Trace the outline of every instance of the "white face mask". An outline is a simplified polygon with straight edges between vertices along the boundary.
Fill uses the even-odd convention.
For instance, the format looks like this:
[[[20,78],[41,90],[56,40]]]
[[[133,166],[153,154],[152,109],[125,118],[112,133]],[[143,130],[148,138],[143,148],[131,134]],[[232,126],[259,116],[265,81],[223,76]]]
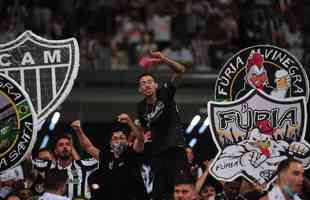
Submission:
[[[128,147],[128,143],[126,142],[113,142],[112,144],[111,142],[111,146],[112,152],[116,155],[114,156],[119,157]]]

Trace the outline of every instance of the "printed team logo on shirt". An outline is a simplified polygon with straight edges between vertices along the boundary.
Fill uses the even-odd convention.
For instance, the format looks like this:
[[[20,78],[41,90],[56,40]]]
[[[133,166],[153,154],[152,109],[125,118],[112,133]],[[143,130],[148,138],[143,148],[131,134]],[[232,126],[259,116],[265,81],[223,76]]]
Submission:
[[[151,112],[146,114],[145,119],[147,123],[148,128],[149,127],[151,122],[154,121],[159,118],[161,114],[162,114],[165,107],[164,103],[163,101],[160,101],[156,102],[154,109],[151,109]]]
[[[25,91],[12,79],[0,73],[0,142],[0,172],[13,167],[17,165],[31,150],[35,140],[37,131],[36,129],[37,125],[37,120],[36,115],[32,106],[30,99]]]
[[[215,101],[233,101],[243,97],[245,95],[251,90],[256,88],[276,98],[301,97],[305,97],[308,101],[309,91],[308,78],[301,64],[292,54],[285,50],[271,45],[259,45],[247,48],[240,51],[233,56],[224,64],[218,77],[215,88]]]

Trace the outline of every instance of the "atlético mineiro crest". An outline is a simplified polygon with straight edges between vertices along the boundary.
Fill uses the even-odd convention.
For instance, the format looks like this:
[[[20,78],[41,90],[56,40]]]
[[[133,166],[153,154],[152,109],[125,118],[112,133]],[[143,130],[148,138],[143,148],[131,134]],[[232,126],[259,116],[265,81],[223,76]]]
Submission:
[[[36,138],[37,130],[35,127],[37,126],[37,118],[32,105],[29,97],[25,91],[12,79],[2,74],[0,74],[0,143],[0,172],[10,168],[16,165],[30,152],[35,141],[34,138]]]
[[[264,187],[268,187],[275,178],[278,164],[289,157],[293,157],[303,163],[306,169],[310,163],[310,145],[304,140],[307,116],[306,109],[306,101],[305,97],[293,97],[289,99],[283,99],[275,98],[257,90],[253,89],[240,99],[230,102],[209,102],[208,107],[208,112],[210,119],[211,133],[219,151],[216,157],[210,167],[211,174],[217,179],[227,181],[231,181],[238,177],[242,176],[254,183],[256,183]]]
[[[8,43],[0,45],[0,129],[0,172],[15,166],[30,152],[36,139],[36,134],[40,126],[45,120],[65,99],[73,87],[74,81],[77,76],[79,65],[79,49],[77,41],[73,38],[62,40],[48,40],[36,35],[30,31],[26,31],[16,39]]]
[[[75,78],[77,77],[79,65],[79,48],[76,39],[72,38],[64,40],[47,40],[29,31],[26,31],[16,39],[8,43],[0,45],[0,72],[14,79],[29,95],[39,121],[40,123],[59,106],[64,100],[72,89]]]
[[[240,98],[252,89],[256,88],[264,92],[277,98],[300,97],[305,97],[308,101],[309,93],[309,85],[307,76],[301,64],[292,54],[285,50],[271,45],[259,45],[247,48],[240,51],[230,58],[223,66],[217,79],[215,90],[215,101],[233,101]]]
[[[227,181],[231,181],[241,176],[266,188],[273,182],[276,177],[276,171],[279,163],[289,157],[293,157],[303,163],[305,168],[309,168],[310,162],[310,146],[305,140],[305,134],[307,122],[307,103],[309,95],[309,85],[307,76],[301,64],[294,56],[284,49],[269,45],[258,45],[241,50],[230,58],[224,65],[218,77],[215,88],[215,102],[208,102],[208,113],[210,121],[210,127],[213,139],[216,144],[219,151],[210,168],[211,173],[216,179]]]

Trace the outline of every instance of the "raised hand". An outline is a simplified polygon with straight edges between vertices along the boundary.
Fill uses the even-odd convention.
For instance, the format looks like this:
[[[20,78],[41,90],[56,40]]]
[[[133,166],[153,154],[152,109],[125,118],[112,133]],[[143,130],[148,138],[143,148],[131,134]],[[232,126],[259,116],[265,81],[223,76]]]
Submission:
[[[117,118],[118,122],[123,123],[127,123],[128,124],[133,123],[132,119],[130,118],[128,114],[124,113],[120,114]]]
[[[147,131],[144,135],[144,141],[145,143],[150,142],[152,142],[152,136],[150,131]]]
[[[182,74],[186,71],[186,69],[184,65],[172,60],[167,57],[162,53],[158,51],[153,52],[152,50],[149,50],[149,53],[150,57],[148,62],[153,63],[164,63],[168,65],[173,71],[174,73],[172,74],[171,81],[174,81],[180,78]]]
[[[80,120],[76,120],[71,123],[71,127],[75,130],[77,130],[81,128],[81,124]]]
[[[161,62],[166,58],[164,54],[158,51],[154,51],[150,50],[149,51],[150,58],[148,58],[149,61],[155,63]]]
[[[204,160],[203,163],[208,171],[210,166],[210,165],[212,162],[212,160],[208,161],[210,160]]]

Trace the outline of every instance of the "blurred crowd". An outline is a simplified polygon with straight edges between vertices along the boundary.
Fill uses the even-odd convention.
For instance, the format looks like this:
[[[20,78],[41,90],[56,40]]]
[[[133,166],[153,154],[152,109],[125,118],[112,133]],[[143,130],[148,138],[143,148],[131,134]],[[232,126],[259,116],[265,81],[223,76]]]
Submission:
[[[62,39],[75,36],[79,41],[81,61],[81,70],[126,70],[146,67],[144,60],[148,49],[157,49],[162,51],[169,57],[186,65],[191,69],[203,71],[218,70],[225,61],[233,54],[244,47],[257,44],[271,44],[286,48],[305,64],[310,58],[307,52],[310,46],[306,36],[309,31],[306,20],[307,12],[310,8],[305,0],[294,1],[290,0],[281,0],[277,1],[265,0],[174,0],[170,1],[160,0],[153,1],[141,0],[94,0],[90,1],[74,0],[63,1],[59,0],[50,1],[30,0],[1,0],[0,5],[0,43],[5,43],[15,38],[26,29],[47,38],[54,39]],[[155,69],[162,70],[167,69],[163,66]]]

